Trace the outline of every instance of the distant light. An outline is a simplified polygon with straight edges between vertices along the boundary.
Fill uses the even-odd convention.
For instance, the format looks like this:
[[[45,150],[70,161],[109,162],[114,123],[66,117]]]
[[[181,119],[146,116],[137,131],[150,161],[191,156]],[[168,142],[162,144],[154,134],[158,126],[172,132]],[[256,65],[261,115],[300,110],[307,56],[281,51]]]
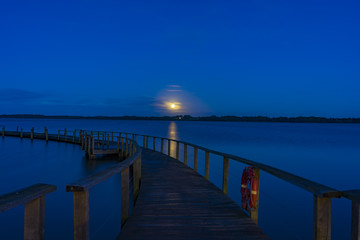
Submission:
[[[176,108],[176,105],[175,104],[171,104],[171,108],[174,109]]]

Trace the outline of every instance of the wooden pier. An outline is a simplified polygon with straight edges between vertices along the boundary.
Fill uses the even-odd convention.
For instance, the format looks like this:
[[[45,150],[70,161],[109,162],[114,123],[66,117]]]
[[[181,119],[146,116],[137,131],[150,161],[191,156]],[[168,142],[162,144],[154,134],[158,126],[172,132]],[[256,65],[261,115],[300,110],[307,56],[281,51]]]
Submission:
[[[175,159],[163,154],[150,150],[143,150],[142,155],[142,184],[139,196],[132,214],[125,224],[118,238],[119,239],[133,240],[154,239],[160,240],[201,239],[205,239],[209,240],[214,239],[253,239],[268,239],[258,226],[247,216],[239,206],[220,190],[193,170]]]
[[[95,158],[97,154],[117,154],[119,158],[119,163],[100,172],[68,185],[66,191],[74,193],[74,239],[89,239],[89,189],[101,182],[116,174],[121,174],[121,227],[119,239],[268,239],[257,225],[258,220],[259,200],[253,210],[245,214],[244,210],[228,197],[229,171],[230,161],[236,161],[253,167],[258,178],[260,180],[260,172],[264,171],[293,185],[313,194],[313,240],[331,240],[331,199],[343,197],[352,201],[351,234],[351,240],[360,240],[360,190],[352,190],[340,191],[335,189],[273,167],[236,156],[208,149],[191,143],[171,139],[132,133],[90,131],[86,130],[60,130],[55,134],[49,134],[46,127],[43,133],[36,133],[32,127],[30,131],[19,130],[7,132],[3,126],[1,133],[2,137],[9,136],[22,138],[41,139],[48,141],[58,141],[80,145],[84,150],[88,158]],[[24,239],[44,239],[44,229],[45,195],[55,190],[56,186],[44,184],[39,184],[4,195],[0,197],[0,212],[25,203],[25,212]],[[210,159],[213,155],[222,157],[222,169],[216,169],[222,176],[222,186],[220,190],[208,181],[209,177]],[[204,178],[197,173],[199,150],[205,154],[205,173]],[[189,151],[193,151],[194,169],[187,167]],[[259,195],[260,182],[259,180],[256,194]],[[131,206],[135,207],[130,217],[129,215]],[[183,154],[183,163],[178,161]],[[17,195],[21,191],[21,198]]]

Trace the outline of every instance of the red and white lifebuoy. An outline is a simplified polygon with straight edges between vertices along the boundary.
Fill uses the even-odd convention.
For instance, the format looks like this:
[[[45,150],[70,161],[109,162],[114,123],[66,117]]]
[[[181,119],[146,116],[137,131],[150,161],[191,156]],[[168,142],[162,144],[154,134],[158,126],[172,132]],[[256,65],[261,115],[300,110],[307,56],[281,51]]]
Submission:
[[[257,178],[255,174],[255,170],[254,167],[246,167],[243,171],[241,182],[241,196],[242,208],[248,210],[253,209],[257,206],[256,205],[258,198],[258,185]]]

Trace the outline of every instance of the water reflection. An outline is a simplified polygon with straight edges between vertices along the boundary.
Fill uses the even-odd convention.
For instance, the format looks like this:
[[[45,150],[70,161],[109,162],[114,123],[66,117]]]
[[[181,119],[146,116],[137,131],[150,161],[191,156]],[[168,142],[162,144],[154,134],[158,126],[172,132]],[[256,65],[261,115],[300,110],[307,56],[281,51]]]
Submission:
[[[179,140],[178,139],[178,131],[176,122],[173,121],[169,123],[168,129],[168,138],[173,139]],[[171,143],[170,150],[170,155],[173,157],[175,157],[176,153],[176,143],[172,141]]]

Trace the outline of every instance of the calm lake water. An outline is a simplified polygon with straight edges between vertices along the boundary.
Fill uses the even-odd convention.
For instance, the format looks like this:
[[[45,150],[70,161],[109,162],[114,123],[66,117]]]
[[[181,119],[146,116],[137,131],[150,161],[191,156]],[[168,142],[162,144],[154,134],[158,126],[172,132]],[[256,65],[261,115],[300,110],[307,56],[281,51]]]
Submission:
[[[360,189],[360,176],[358,172],[360,164],[360,124],[317,124],[271,123],[213,122],[128,121],[120,120],[57,120],[35,119],[0,119],[0,126],[5,125],[7,130],[15,130],[17,125],[28,131],[35,126],[35,131],[42,132],[44,125],[48,127],[50,133],[57,133],[57,129],[86,129],[107,131],[132,132],[182,140],[219,151],[229,153],[273,166],[340,190]],[[36,140],[32,143],[27,139],[23,140],[7,137],[0,140],[0,194],[41,182],[57,185],[58,190],[46,196],[46,215],[45,238],[50,239],[73,239],[72,204],[72,193],[65,193],[65,186],[92,173],[108,167],[117,162],[112,160],[102,161],[90,161],[84,158],[84,153],[79,146],[69,144]],[[259,225],[271,239],[312,239],[313,203],[312,194],[263,172],[261,176],[259,218]],[[117,175],[90,190],[90,207],[91,239],[113,239],[117,235],[120,222],[120,175]],[[350,223],[351,201],[344,199],[332,199],[332,239],[350,239]],[[1,239],[21,239],[23,232],[23,207],[18,207],[0,214],[0,231]],[[245,165],[230,161],[229,195],[235,202],[240,202],[240,183],[242,171]],[[222,174],[222,159],[210,154],[210,180],[221,188]],[[199,151],[199,173],[204,175],[204,153]],[[191,147],[188,151],[189,166],[193,166]]]

